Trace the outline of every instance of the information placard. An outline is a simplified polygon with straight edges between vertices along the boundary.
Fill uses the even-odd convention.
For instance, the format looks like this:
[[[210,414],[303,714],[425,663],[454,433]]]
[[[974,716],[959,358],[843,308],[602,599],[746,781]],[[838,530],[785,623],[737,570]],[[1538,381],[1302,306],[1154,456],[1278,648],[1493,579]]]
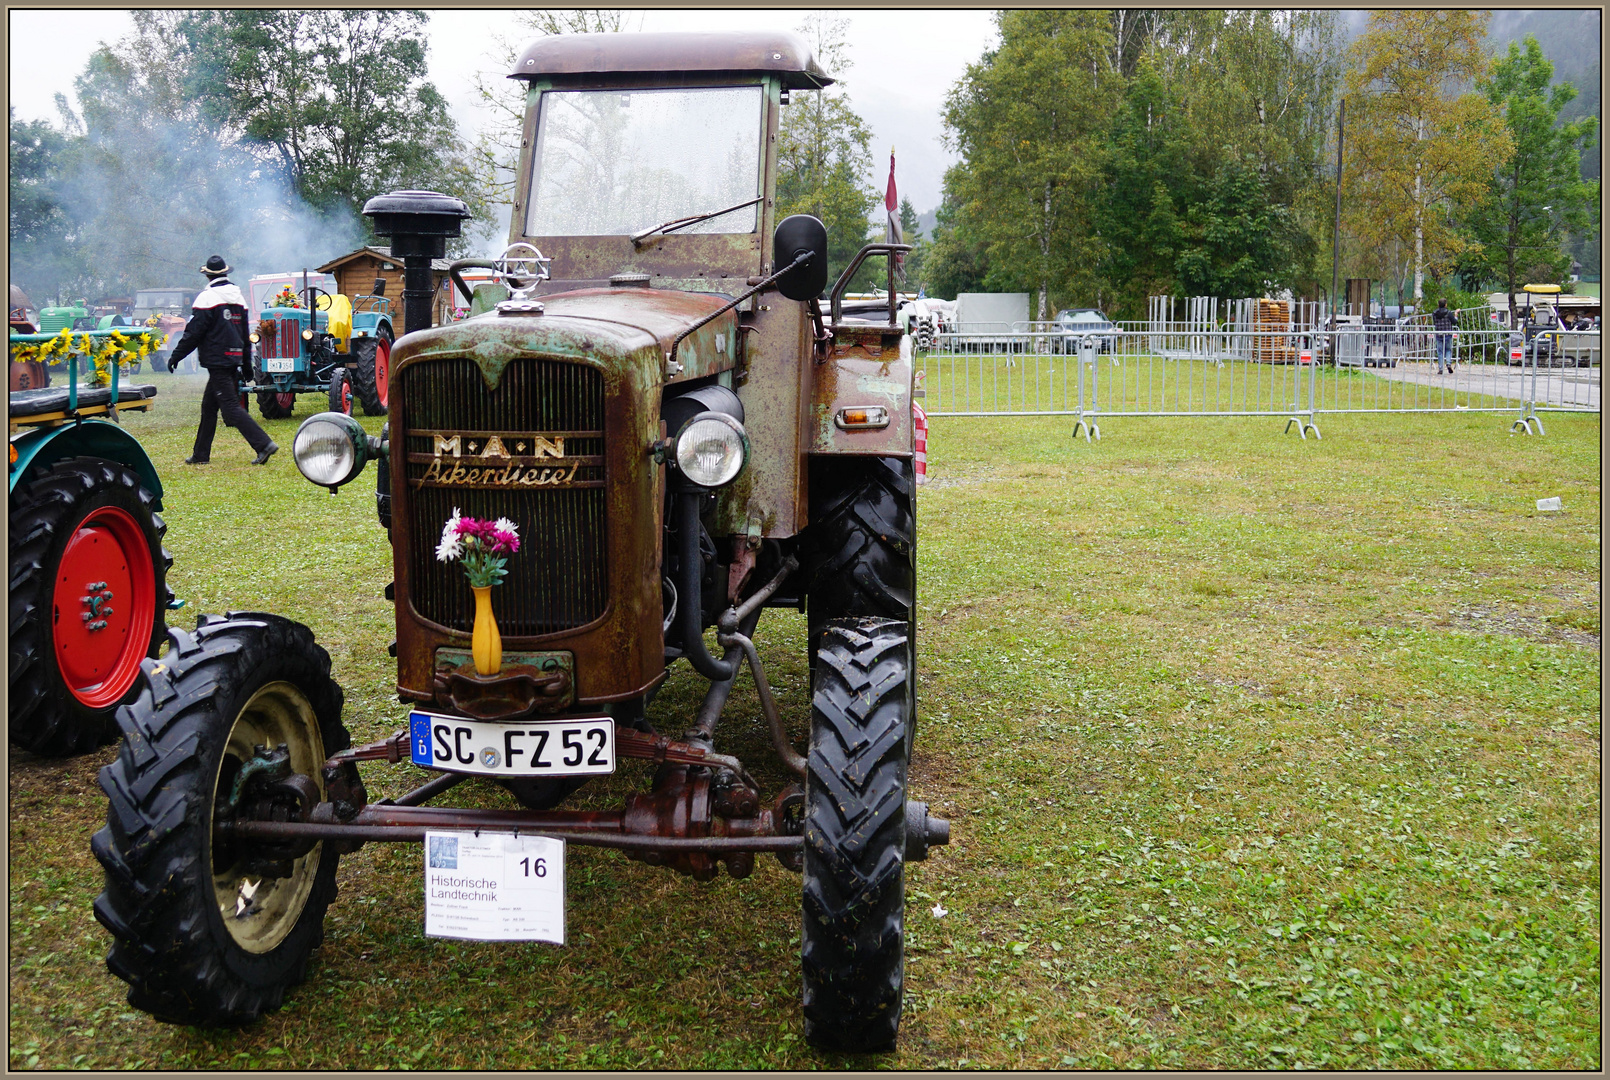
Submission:
[[[563,945],[565,938],[565,843],[558,839],[497,833],[428,832],[425,839],[425,936],[480,941],[543,941]]]

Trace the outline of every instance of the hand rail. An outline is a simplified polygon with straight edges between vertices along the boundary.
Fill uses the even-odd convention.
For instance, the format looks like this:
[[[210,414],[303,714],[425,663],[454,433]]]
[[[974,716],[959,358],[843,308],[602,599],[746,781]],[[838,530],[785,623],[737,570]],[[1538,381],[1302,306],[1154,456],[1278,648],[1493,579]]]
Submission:
[[[895,256],[911,250],[912,245],[884,243],[870,243],[862,247],[836,281],[830,294],[830,320],[835,326],[841,321],[843,296],[852,277],[869,254],[883,253],[888,256],[889,326],[898,325],[897,312],[898,299],[894,288]]]

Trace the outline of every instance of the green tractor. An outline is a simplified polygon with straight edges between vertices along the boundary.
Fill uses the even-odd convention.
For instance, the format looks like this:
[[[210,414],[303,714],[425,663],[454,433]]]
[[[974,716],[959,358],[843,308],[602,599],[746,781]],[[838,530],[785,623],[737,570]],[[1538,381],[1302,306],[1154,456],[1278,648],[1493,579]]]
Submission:
[[[10,392],[9,539],[10,568],[8,726],[11,746],[53,757],[81,754],[117,737],[116,709],[133,699],[144,658],[153,657],[166,638],[166,610],[177,605],[165,582],[171,559],[163,546],[162,484],[144,448],[116,421],[120,411],[148,410],[157,388],[122,381],[118,365],[112,365],[107,387],[80,386],[79,369],[83,356],[68,355],[66,385],[40,385]]]
[[[383,739],[352,747],[329,655],[308,627],[266,612],[203,617],[194,632],[170,631],[171,648],[120,718],[127,741],[100,779],[111,806],[93,847],[107,874],[95,914],[115,939],[108,961],[135,1006],[171,1023],[232,1026],[276,1008],[309,970],[342,855],[369,841],[426,842],[426,934],[482,940],[565,941],[564,846],[598,846],[702,881],[751,875],[764,855],[798,876],[804,1034],[824,1049],[892,1050],[903,1006],[904,867],[949,840],[949,826],[908,793],[915,726],[916,524],[911,363],[895,313],[894,244],[866,245],[829,289],[826,229],[812,216],[775,219],[776,141],[789,95],[832,82],[792,34],[578,35],[541,39],[524,50],[511,75],[527,85],[519,199],[502,259],[453,263],[452,273],[491,267],[499,282],[475,288],[468,319],[431,328],[432,270],[468,212],[457,199],[413,190],[377,197],[364,209],[404,265],[405,332],[391,354],[388,427],[377,438],[339,408],[303,421],[292,452],[306,479],[336,492],[375,464],[380,535],[393,554],[397,693],[407,712]],[[779,608],[805,613],[812,687],[807,747],[793,746],[754,639],[762,616]],[[746,667],[761,701],[762,781],[716,737],[729,693]],[[615,809],[567,809],[570,794],[627,758],[653,763],[652,782]],[[844,289],[868,256],[888,260],[888,306],[859,319],[844,315]],[[423,782],[398,798],[369,802],[360,764],[412,762]],[[457,784],[500,785],[520,808],[438,805]],[[690,715],[650,711],[670,677],[691,680],[704,699]],[[509,887],[470,895],[453,884],[465,875]]]

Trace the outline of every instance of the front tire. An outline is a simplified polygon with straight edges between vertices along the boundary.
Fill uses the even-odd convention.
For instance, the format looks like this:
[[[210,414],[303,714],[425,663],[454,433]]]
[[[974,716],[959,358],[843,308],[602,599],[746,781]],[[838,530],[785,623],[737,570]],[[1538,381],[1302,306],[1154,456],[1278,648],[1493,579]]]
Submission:
[[[81,457],[62,460],[13,493],[10,516],[9,733],[11,744],[44,756],[63,757],[84,753],[117,736],[114,714],[120,703],[132,699],[144,657],[154,655],[165,638],[166,574],[172,559],[161,544],[167,527],[155,509],[156,499],[128,466],[99,458]]]
[[[293,415],[296,397],[295,393],[282,393],[269,388],[257,390],[255,395],[261,415],[266,419],[284,419]]]
[[[915,606],[916,485],[913,459],[826,456],[812,459],[810,466],[811,514],[811,582],[807,598],[809,644],[813,655],[828,620],[857,616],[899,620],[907,624],[910,641],[915,641]]]
[[[357,343],[353,353],[358,365],[352,371],[352,385],[356,396],[361,404],[366,415],[377,416],[386,414],[388,410],[389,392],[389,370],[390,342],[382,337],[365,339]]]
[[[323,915],[336,893],[337,852],[322,842],[276,871],[246,864],[264,853],[233,844],[214,827],[215,808],[226,802],[238,773],[257,747],[287,746],[292,774],[310,779],[324,799],[320,767],[329,755],[350,745],[340,718],[344,694],[330,676],[330,658],[306,627],[271,614],[233,613],[202,618],[194,635],[172,630],[172,646],[162,662],[146,661],[146,685],[136,700],[117,714],[125,737],[117,758],[99,774],[109,800],[106,825],[93,836],[92,849],[105,870],[105,889],[93,904],[96,917],[115,938],[106,965],[129,985],[128,1003],[166,1022],[209,1026],[242,1025],[280,1007],[286,989],[304,980],[310,955],[323,939]]]
[[[329,410],[347,415],[352,414],[353,396],[348,370],[343,367],[337,367],[331,374],[328,388],[327,401]]]
[[[868,619],[833,620],[823,630],[814,678],[804,828],[802,959],[805,1036],[820,1049],[855,1052],[882,1052],[894,1050],[902,1007],[906,775],[908,758],[910,644],[903,621]]]

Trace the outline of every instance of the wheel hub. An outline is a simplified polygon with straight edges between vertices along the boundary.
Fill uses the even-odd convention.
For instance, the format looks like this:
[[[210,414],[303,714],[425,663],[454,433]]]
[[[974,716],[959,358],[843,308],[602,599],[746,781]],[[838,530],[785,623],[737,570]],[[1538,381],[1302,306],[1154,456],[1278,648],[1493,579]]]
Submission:
[[[144,532],[129,512],[111,506],[97,509],[79,525],[66,544],[55,574],[52,610],[54,651],[61,676],[75,698],[89,708],[104,708],[121,700],[138,674],[140,661],[148,651],[155,608],[154,564]]]
[[[241,709],[231,729],[215,781],[211,857],[214,894],[224,925],[239,947],[254,953],[268,953],[292,931],[311,893],[322,854],[320,843],[270,841],[230,842],[227,826],[237,820],[305,820],[323,796],[318,777],[326,755],[312,704],[298,688],[287,682],[273,682],[260,687]]]

